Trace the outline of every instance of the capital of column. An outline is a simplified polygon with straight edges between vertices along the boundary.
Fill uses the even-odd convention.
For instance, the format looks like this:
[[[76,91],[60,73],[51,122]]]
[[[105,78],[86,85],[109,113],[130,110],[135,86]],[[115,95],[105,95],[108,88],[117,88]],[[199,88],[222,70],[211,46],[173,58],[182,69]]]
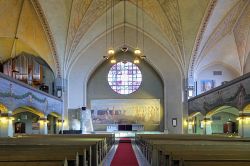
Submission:
[[[13,117],[11,112],[7,112],[9,113],[1,113],[0,116],[0,121],[3,123],[9,121],[13,121],[14,119],[14,117]]]
[[[38,121],[41,122],[47,122],[48,124],[49,120],[48,122],[47,117],[40,117]]]

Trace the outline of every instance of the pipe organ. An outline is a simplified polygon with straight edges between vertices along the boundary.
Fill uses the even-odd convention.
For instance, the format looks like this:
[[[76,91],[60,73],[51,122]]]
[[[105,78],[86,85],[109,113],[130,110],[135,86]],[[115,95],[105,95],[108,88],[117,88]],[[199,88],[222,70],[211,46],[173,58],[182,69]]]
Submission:
[[[3,64],[3,73],[9,76],[26,83],[30,85],[38,86],[43,83],[42,82],[43,75],[42,71],[42,66],[41,64],[37,62],[36,57],[29,55],[22,54],[18,56],[7,61]]]

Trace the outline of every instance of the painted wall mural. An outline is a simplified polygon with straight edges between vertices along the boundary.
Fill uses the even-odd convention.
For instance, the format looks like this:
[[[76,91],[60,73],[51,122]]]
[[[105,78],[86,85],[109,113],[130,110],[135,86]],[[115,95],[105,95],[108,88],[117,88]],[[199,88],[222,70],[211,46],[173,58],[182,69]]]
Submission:
[[[191,114],[195,112],[200,112],[204,115],[213,109],[220,106],[231,106],[236,108],[242,111],[246,105],[250,103],[250,73],[231,81],[224,85],[222,85],[204,93],[197,96],[188,100],[188,113]]]
[[[101,100],[91,100],[91,108],[93,123],[94,125],[99,124],[154,124],[159,125],[160,123],[160,99],[105,99]]]
[[[12,78],[1,73],[0,74],[0,104],[4,105],[8,110],[8,111],[12,111],[20,107],[25,107],[23,106],[35,108],[46,115],[47,115],[52,112],[57,112],[60,116],[62,113],[62,100],[58,98],[46,93],[36,89],[26,84]]]

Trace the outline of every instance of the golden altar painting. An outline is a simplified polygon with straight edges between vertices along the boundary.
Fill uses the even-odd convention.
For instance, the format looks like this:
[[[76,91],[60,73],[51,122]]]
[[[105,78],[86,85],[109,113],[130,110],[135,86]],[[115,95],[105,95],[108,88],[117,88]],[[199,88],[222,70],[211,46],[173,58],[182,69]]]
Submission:
[[[103,100],[91,100],[91,108],[92,118],[93,124],[156,124],[160,124],[160,114],[161,110],[160,103],[160,99],[105,99]]]

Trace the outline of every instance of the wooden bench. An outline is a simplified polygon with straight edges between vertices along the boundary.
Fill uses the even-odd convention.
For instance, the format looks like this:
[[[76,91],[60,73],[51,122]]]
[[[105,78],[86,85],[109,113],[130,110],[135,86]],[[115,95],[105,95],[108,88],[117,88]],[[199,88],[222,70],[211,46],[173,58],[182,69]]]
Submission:
[[[194,164],[198,165],[204,163],[208,165],[207,163],[213,164],[217,162],[221,165],[231,162],[231,163],[242,162],[243,165],[248,163],[250,166],[250,154],[249,156],[250,148],[249,139],[232,138],[224,137],[216,136],[218,137],[208,136],[209,137],[204,136],[184,135],[163,135],[159,134],[155,135],[145,135],[141,134],[136,136],[136,142],[142,151],[145,156],[152,165],[186,165],[186,163],[190,165]]]
[[[81,160],[79,160],[79,156],[86,156],[86,149],[90,146],[83,147],[82,145],[81,147],[77,146],[70,146],[44,145],[15,145],[11,146],[0,146],[1,147],[0,154],[0,162],[15,161],[23,162],[30,161],[41,161],[39,162],[46,161],[44,162],[51,161],[57,161],[62,163],[64,162],[66,158],[66,162],[70,163],[86,163],[86,160],[84,160],[86,157]],[[10,155],[10,154],[14,154],[15,155]]]
[[[16,164],[19,165],[35,166],[42,165],[65,165],[63,164],[72,165],[100,165],[101,161],[107,152],[104,148],[107,146],[107,139],[113,139],[111,134],[107,135],[90,135],[83,137],[83,135],[66,135],[68,136],[60,135],[29,135],[23,136],[19,138],[0,138],[0,165],[12,166]]]
[[[105,157],[107,153],[113,145],[115,141],[115,137],[114,134],[83,134],[79,135],[71,134],[64,135],[58,134],[54,134],[56,135],[25,135],[22,137],[30,137],[34,138],[41,137],[56,138],[54,137],[59,138],[57,137],[62,138],[72,137],[77,138],[104,138],[100,143],[98,148],[100,152],[101,161],[104,157]]]

